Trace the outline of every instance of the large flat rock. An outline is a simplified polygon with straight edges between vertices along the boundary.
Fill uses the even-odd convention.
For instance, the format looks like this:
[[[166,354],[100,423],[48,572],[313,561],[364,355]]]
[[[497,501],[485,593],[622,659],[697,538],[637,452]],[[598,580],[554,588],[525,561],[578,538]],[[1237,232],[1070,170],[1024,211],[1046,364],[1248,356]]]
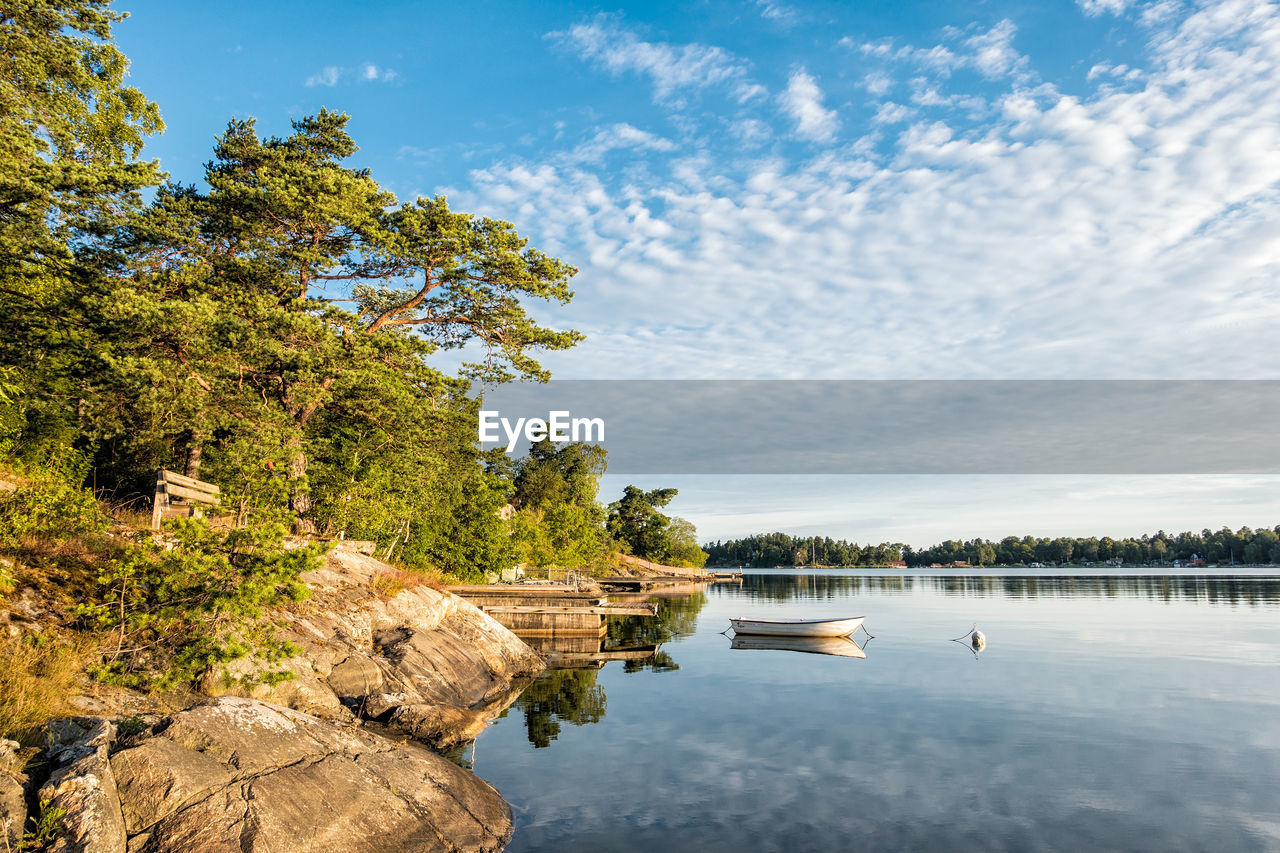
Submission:
[[[420,747],[399,745],[353,726],[339,725],[293,710],[246,698],[222,697],[166,717],[151,730],[120,744],[98,776],[110,780],[119,805],[114,817],[94,819],[120,829],[118,849],[136,853],[241,853],[245,851],[360,851],[364,853],[399,853],[403,851],[498,851],[513,831],[509,807],[491,786],[443,758]],[[69,850],[109,848],[77,846],[83,839],[70,839]]]

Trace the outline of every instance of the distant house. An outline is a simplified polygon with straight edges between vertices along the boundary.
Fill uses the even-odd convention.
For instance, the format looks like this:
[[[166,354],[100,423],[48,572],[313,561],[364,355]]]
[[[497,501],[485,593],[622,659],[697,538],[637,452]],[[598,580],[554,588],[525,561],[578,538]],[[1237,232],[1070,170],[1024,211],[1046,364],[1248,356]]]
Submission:
[[[958,567],[970,567],[970,562],[963,560],[958,560],[953,563],[953,566]]]
[[[903,560],[896,560],[892,561],[888,561],[886,565],[890,567],[901,568],[907,568],[907,563]]]

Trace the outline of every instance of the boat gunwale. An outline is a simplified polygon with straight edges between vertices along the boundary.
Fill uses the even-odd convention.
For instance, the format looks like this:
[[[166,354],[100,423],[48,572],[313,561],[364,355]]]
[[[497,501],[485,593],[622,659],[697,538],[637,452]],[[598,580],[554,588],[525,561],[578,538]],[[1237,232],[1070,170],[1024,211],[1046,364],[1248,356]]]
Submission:
[[[866,616],[855,616],[853,617],[836,617],[816,619],[793,619],[758,617],[730,617],[731,623],[742,622],[751,622],[769,624],[779,624],[792,625],[815,624],[842,622],[857,620],[865,620]]]

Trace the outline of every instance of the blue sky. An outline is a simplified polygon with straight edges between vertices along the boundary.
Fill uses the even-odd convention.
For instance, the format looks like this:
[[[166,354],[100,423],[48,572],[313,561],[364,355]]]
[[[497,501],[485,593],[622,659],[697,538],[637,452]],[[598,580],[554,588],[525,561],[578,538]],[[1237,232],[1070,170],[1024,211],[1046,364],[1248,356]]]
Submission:
[[[1276,378],[1280,266],[1280,11],[1265,3],[1087,0],[1080,3],[793,3],[744,1],[603,6],[586,3],[119,3],[134,16],[116,30],[138,86],[159,103],[170,129],[147,148],[178,181],[197,182],[215,136],[232,116],[256,116],[264,133],[286,133],[289,119],[327,107],[351,113],[358,162],[403,199],[445,191],[455,207],[512,220],[538,246],[580,266],[573,306],[538,311],[547,321],[584,330],[587,343],[546,360],[559,378]],[[1130,534],[1146,530],[1280,522],[1280,491],[1266,478],[1053,481],[929,479],[783,478],[752,486],[678,478],[677,510],[715,537],[775,528],[922,544],[946,537],[1030,532]]]

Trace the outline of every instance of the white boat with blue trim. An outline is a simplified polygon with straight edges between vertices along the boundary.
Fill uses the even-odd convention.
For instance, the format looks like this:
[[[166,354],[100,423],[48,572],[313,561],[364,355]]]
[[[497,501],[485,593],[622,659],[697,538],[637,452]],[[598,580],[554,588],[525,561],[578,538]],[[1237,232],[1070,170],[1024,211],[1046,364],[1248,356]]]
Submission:
[[[802,620],[798,619],[755,618],[730,618],[731,626],[737,634],[746,634],[791,637],[847,637],[862,627],[865,616],[843,618]]]

